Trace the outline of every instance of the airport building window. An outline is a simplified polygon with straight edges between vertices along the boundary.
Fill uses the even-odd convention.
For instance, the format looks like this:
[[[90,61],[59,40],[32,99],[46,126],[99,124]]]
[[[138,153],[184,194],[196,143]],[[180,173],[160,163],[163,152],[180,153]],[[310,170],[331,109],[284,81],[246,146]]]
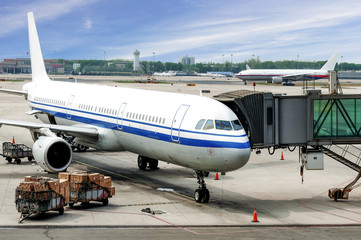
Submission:
[[[209,120],[211,119],[207,120],[206,124],[204,125],[203,130],[209,130],[214,128],[214,125],[213,120]]]
[[[201,119],[201,121],[200,119],[196,125],[195,129],[199,130],[203,128],[202,127],[205,121],[205,119]]]
[[[219,120],[215,120],[216,129],[221,130],[225,130],[229,131],[232,130],[232,127],[230,122],[229,121]]]

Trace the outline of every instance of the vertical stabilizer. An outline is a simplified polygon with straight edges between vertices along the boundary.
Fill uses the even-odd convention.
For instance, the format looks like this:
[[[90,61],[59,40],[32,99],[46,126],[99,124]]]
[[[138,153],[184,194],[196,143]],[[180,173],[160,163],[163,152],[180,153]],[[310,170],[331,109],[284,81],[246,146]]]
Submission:
[[[33,13],[29,11],[28,16],[28,26],[29,42],[30,50],[31,62],[32,78],[33,82],[41,82],[50,81],[47,74],[45,67],[43,58],[40,46],[38,35],[35,22]]]
[[[246,66],[246,70],[251,70],[251,69],[247,63]]]
[[[337,60],[339,53],[336,53],[332,55],[332,56],[324,65],[320,70],[328,70],[326,71],[334,70]]]

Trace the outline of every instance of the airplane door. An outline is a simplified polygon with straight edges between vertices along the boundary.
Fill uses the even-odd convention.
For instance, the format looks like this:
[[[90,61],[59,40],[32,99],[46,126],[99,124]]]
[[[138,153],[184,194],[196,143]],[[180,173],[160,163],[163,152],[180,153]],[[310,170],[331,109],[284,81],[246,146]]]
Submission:
[[[171,138],[173,142],[179,142],[180,138],[180,131],[181,125],[183,121],[184,117],[190,106],[188,105],[181,105],[178,109],[173,119],[171,130]]]
[[[71,111],[72,103],[75,97],[75,95],[71,95],[69,99],[67,104],[66,113],[67,119],[69,119],[70,121],[71,117]]]
[[[123,130],[123,119],[125,111],[127,104],[128,103],[122,103],[119,109],[117,119],[117,127],[119,130]]]

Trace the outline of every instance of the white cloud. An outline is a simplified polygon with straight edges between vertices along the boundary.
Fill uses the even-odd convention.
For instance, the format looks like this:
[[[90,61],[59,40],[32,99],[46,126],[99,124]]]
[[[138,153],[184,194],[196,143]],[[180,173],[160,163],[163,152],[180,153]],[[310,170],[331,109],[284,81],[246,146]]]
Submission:
[[[88,19],[84,22],[84,27],[89,30],[92,28],[92,20]]]

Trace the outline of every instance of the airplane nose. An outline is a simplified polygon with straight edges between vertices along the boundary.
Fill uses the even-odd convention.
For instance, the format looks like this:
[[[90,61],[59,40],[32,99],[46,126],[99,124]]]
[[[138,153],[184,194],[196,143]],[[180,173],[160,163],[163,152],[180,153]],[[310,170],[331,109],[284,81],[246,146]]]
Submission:
[[[228,171],[232,171],[240,168],[244,166],[248,161],[251,153],[250,148],[244,148],[240,149],[224,149],[223,156],[226,167],[227,165]]]

